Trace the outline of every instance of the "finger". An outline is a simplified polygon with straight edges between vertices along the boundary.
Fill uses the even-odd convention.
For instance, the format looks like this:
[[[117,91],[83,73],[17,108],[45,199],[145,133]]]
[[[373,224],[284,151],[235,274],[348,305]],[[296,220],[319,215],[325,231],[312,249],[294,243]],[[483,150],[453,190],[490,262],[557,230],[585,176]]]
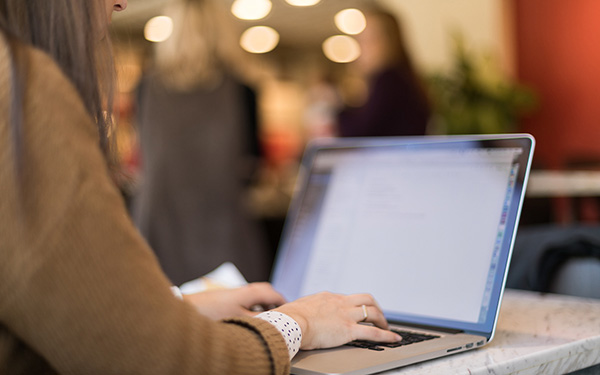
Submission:
[[[365,305],[366,307],[367,317],[364,321],[372,323],[376,326],[383,329],[388,329],[388,323],[385,317],[379,308],[375,306],[369,306]],[[361,307],[360,306],[361,312],[361,320],[364,319],[364,315]]]
[[[367,325],[362,325],[358,324],[353,327],[353,334],[354,340],[365,340],[381,342],[396,342],[402,340],[401,336],[391,331],[382,329],[375,327]]]
[[[357,322],[363,322],[367,321],[368,317],[368,307],[365,305],[361,305],[354,308],[353,311],[357,311],[355,315],[355,319],[353,319]]]

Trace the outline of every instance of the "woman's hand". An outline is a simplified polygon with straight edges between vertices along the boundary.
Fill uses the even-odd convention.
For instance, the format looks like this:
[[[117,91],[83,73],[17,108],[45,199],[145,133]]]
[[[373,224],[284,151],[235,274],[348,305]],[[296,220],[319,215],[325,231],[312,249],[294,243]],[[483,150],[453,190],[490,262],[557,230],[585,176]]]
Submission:
[[[385,342],[394,342],[402,340],[400,336],[388,330],[388,324],[381,310],[371,295],[367,294],[343,295],[324,292],[302,298],[274,309],[291,317],[299,324],[302,330],[302,340],[301,349],[314,349],[338,346],[357,339]],[[360,322],[367,322],[374,325],[356,324]]]
[[[281,305],[285,303],[285,299],[267,283],[262,283],[252,283],[242,287],[233,289],[222,289],[202,292],[183,296],[184,300],[193,304],[200,313],[213,319],[217,320],[234,317],[249,316],[253,316],[258,313],[250,310],[255,306],[260,306],[266,309]]]

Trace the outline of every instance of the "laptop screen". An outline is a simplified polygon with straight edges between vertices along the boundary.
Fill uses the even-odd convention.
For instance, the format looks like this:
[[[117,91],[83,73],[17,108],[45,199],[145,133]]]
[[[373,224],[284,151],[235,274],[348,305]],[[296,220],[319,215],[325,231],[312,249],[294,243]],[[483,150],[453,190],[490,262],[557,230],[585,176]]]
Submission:
[[[315,145],[309,148],[305,157],[297,194],[292,204],[273,276],[274,285],[288,300],[325,290],[344,294],[372,293],[390,320],[491,333],[502,291],[530,160],[531,138],[485,140],[481,139],[396,138],[381,140],[332,141],[334,145]]]

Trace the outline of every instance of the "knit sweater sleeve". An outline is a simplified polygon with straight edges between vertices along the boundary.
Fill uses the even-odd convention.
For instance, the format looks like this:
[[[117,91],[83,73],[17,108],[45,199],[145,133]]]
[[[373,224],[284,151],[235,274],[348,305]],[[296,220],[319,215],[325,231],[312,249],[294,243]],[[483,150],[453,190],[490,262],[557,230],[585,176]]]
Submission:
[[[4,361],[7,357],[17,358],[22,350],[39,357],[54,371],[66,374],[283,374],[289,373],[289,358],[284,340],[272,325],[259,319],[246,318],[215,322],[198,314],[194,307],[173,297],[168,282],[151,251],[131,223],[119,192],[110,179],[98,142],[98,135],[75,90],[49,58],[37,51],[31,51],[24,101],[23,148],[20,154],[22,169],[21,178],[16,171],[14,138],[3,112],[0,121],[0,236],[0,348],[9,336],[16,343],[13,354],[0,351],[0,368],[11,369]],[[1,58],[0,67],[0,106],[9,102],[8,59]],[[0,51],[5,55],[6,48],[0,42]]]

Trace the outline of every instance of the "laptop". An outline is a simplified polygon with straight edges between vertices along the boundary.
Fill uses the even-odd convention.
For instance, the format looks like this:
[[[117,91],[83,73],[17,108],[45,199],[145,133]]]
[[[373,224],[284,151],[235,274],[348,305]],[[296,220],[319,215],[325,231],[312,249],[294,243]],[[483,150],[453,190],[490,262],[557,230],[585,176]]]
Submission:
[[[309,143],[303,157],[294,195],[287,216],[271,279],[272,285],[290,301],[322,290],[345,294],[370,293],[378,301],[392,329],[401,331],[403,338],[399,346],[357,341],[335,348],[299,352],[292,361],[292,374],[369,374],[482,347],[493,339],[534,149],[534,137],[526,134],[477,136],[405,137],[327,139]]]

